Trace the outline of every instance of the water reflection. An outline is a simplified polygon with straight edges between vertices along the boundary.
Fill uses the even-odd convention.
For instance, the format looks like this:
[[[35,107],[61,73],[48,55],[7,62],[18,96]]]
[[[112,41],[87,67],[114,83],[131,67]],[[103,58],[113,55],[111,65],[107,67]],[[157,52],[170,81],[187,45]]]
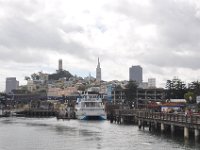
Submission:
[[[149,131],[148,129],[142,130],[138,130],[138,127],[133,125],[122,125],[112,124],[108,121],[99,122],[95,121],[81,121],[77,120],[63,121],[57,121],[56,118],[47,119],[27,118],[17,118],[9,120],[5,119],[0,119],[0,149],[15,150],[38,149],[46,150],[77,149],[85,150],[92,149],[120,149],[118,150],[137,149],[145,150],[154,149],[162,149],[162,148],[171,150],[176,149],[200,149],[199,141],[195,142],[194,136],[190,136],[190,139],[187,141],[184,140],[182,132],[177,134],[172,135],[171,133],[167,134],[162,134],[158,132]],[[14,146],[9,143],[13,140]]]
[[[149,136],[153,136],[154,138],[158,138],[168,142],[169,143],[176,146],[173,146],[173,148],[178,148],[180,149],[182,148],[186,149],[184,148],[191,149],[200,149],[200,143],[199,139],[195,139],[193,134],[190,135],[189,139],[185,139],[184,136],[183,131],[179,131],[172,134],[171,132],[166,133],[165,131],[165,133],[154,131],[149,132],[148,130],[139,130],[139,131],[144,133],[148,135]]]

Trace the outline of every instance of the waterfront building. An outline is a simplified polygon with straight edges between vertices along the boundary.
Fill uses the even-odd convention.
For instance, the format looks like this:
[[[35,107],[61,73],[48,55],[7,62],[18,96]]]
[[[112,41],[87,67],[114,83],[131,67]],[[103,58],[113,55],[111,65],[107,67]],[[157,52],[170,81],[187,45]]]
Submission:
[[[37,86],[34,82],[33,80],[28,80],[27,83],[27,90],[31,92],[35,91],[36,90],[36,86]]]
[[[149,78],[148,81],[148,88],[155,88],[156,86],[156,79],[154,78]]]
[[[19,81],[16,80],[16,77],[10,77],[6,78],[6,94],[8,94],[12,92],[12,90],[14,90],[18,88],[19,86]]]
[[[129,68],[129,81],[135,81],[139,84],[141,84],[143,80],[143,74],[142,67],[138,65],[137,66],[133,66]]]
[[[164,89],[162,88],[150,88],[146,89],[138,88],[137,91],[136,95],[138,96],[136,97],[137,103],[137,107],[146,107],[146,105],[150,102],[162,102],[164,101],[165,93]]]
[[[113,89],[112,84],[108,84],[110,85],[107,85],[107,98],[109,102],[112,102],[112,93]]]
[[[96,80],[100,82],[101,80],[101,71],[99,57],[98,59],[98,64],[96,70]]]
[[[7,96],[13,98],[11,99],[15,101],[26,102],[33,100],[46,100],[47,98],[46,93],[42,92],[44,93],[36,93],[32,92],[34,93],[29,93],[25,92],[22,90],[21,89],[21,93],[19,89],[19,91],[14,91],[14,94],[11,94]]]
[[[125,88],[120,85],[113,85],[115,86],[111,88],[113,88],[112,91],[111,95],[112,93],[112,102],[115,104],[123,104],[126,98],[125,93]]]

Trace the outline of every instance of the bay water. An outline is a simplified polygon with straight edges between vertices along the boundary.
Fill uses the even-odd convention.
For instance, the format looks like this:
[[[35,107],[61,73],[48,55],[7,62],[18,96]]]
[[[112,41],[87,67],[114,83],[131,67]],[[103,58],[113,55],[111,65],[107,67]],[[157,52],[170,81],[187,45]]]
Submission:
[[[108,121],[92,121],[70,120],[58,120],[55,118],[34,118],[12,117],[9,118],[0,118],[0,150],[94,150],[98,149],[103,150],[167,150],[200,149],[200,144],[192,139],[188,141],[184,140],[183,136],[176,135],[172,136],[147,131],[148,129],[143,130],[139,130],[137,125],[126,125],[112,124]]]

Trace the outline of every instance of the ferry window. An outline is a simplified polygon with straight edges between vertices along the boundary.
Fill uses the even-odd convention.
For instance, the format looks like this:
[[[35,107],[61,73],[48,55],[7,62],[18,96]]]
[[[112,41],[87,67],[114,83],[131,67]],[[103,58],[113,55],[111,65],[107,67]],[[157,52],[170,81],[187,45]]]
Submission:
[[[101,106],[100,103],[95,103],[97,104],[94,106],[99,107]]]

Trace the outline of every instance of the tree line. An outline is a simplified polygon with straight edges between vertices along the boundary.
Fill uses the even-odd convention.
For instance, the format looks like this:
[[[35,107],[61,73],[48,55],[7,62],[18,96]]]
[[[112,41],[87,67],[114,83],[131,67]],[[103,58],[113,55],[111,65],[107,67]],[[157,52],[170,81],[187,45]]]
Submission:
[[[200,96],[200,82],[198,81],[194,81],[186,85],[185,82],[178,78],[174,78],[171,80],[167,80],[166,83],[164,91],[165,93],[165,100],[176,99],[185,99],[187,103],[191,104],[196,103],[196,97],[199,96]],[[126,84],[125,94],[126,98],[125,99],[125,103],[129,104],[131,106],[136,103],[136,96],[138,85],[135,81],[129,81],[127,85]]]
[[[187,103],[196,103],[196,97],[199,96],[200,96],[200,83],[197,79],[197,81],[190,82],[187,86],[181,79],[175,78],[171,80],[167,80],[165,88],[166,94],[166,99],[186,99]]]

